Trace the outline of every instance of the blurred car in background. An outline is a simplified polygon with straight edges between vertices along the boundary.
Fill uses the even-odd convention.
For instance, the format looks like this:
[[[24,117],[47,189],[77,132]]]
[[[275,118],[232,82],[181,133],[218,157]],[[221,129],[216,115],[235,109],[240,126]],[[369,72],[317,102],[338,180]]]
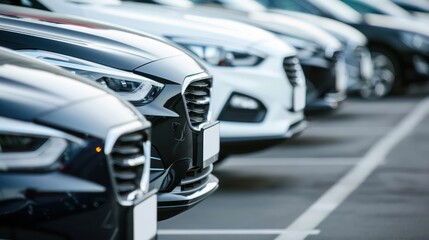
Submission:
[[[419,21],[425,24],[429,24],[429,16],[424,17],[421,15],[414,15],[410,13],[391,0],[380,0],[375,2],[367,0],[341,0],[346,4],[362,14],[376,14],[389,16],[394,17],[399,19],[403,18],[408,19],[415,21]]]
[[[358,93],[363,97],[370,95],[370,79],[372,78],[373,70],[372,62],[368,47],[367,48],[368,41],[366,37],[360,32],[354,28],[338,21],[310,14],[303,13],[284,10],[274,9],[272,12],[289,16],[308,22],[328,32],[334,36],[343,44],[345,59],[347,66],[347,91],[350,93]],[[269,1],[259,0],[260,4],[266,4],[266,7],[269,7]]]
[[[429,16],[429,1],[425,0],[392,0],[393,2],[405,10],[412,14],[416,16],[428,18]]]
[[[303,12],[334,19],[348,24],[360,31],[368,38],[370,50],[374,66],[374,74],[371,83],[372,89],[370,98],[379,98],[392,94],[404,92],[407,86],[414,82],[425,81],[429,78],[429,53],[427,45],[429,42],[429,33],[427,27],[423,24],[409,19],[373,14],[363,15],[339,0],[270,0],[270,7],[279,9]]]
[[[156,235],[156,190],[149,191],[149,175],[150,161],[146,161],[150,155],[150,123],[127,103],[110,94],[112,92],[60,69],[1,48],[0,55],[0,239],[155,239]],[[129,182],[133,187],[127,195],[121,191],[121,180],[118,176],[127,172],[133,175]],[[133,155],[122,153],[129,148],[137,150]]]
[[[84,5],[64,0],[59,1],[40,0],[45,7],[55,12],[72,14],[122,25],[131,28],[162,36],[184,47],[191,53],[203,60],[207,69],[214,75],[212,117],[221,121],[221,138],[222,146],[240,144],[244,142],[259,142],[263,140],[269,140],[289,138],[303,131],[307,125],[304,115],[306,84],[295,50],[284,43],[268,32],[243,24],[226,20],[205,18],[196,16],[184,16],[177,12],[168,11],[160,7],[141,4],[122,4],[118,2],[106,1],[102,3]],[[222,151],[224,156],[229,154],[236,149],[232,146],[229,152]],[[253,151],[256,149],[248,148],[236,151]]]
[[[213,123],[210,119],[209,112],[211,97],[212,78],[200,64],[182,51],[158,39],[121,28],[92,21],[62,16],[48,12],[13,6],[0,5],[0,45],[63,68],[78,75],[92,80],[112,90],[131,103],[152,122],[153,133],[151,155],[151,186],[158,189],[158,216],[160,220],[171,217],[189,208],[202,201],[217,189],[219,180],[211,174],[213,168],[212,163],[217,159],[219,148],[219,131],[217,122]],[[133,174],[125,173],[116,175],[121,183],[119,190],[125,195],[132,191]],[[121,154],[134,154],[135,148],[122,149]]]
[[[172,12],[181,12],[185,15],[195,15],[229,19],[241,22],[264,29],[276,35],[282,40],[298,49],[298,57],[303,67],[307,82],[306,112],[337,109],[340,103],[346,98],[347,78],[347,72],[345,68],[344,59],[342,55],[343,51],[341,44],[332,36],[319,28],[312,25],[296,19],[277,14],[264,12],[265,7],[254,1],[193,1],[202,5],[196,5],[191,1],[187,1],[189,6],[184,5],[185,0],[177,2],[182,4],[173,3],[169,1],[147,0],[127,0],[135,2],[145,2],[169,5]],[[134,5],[130,3],[124,5],[132,7]],[[171,8],[174,6],[182,8]]]

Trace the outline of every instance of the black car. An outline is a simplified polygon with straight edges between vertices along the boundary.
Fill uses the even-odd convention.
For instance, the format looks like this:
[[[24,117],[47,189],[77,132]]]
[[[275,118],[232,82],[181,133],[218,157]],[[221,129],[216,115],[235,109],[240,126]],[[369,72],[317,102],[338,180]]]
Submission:
[[[372,82],[372,91],[368,92],[369,96],[376,98],[383,97],[389,94],[402,93],[408,85],[414,82],[426,81],[429,77],[429,37],[429,33],[425,25],[414,21],[396,17],[373,14],[363,15],[339,0],[267,0],[270,7],[273,8],[309,13],[338,20],[348,24],[354,27],[366,35],[369,41],[369,46],[372,56],[374,67],[374,76]]]
[[[159,189],[158,202],[159,220],[171,217],[197,204],[216,190],[218,186],[218,179],[211,174],[213,162],[217,159],[219,148],[219,131],[217,122],[210,122],[209,113],[212,78],[197,61],[182,51],[156,38],[138,33],[133,31],[79,18],[66,17],[48,12],[25,8],[0,5],[0,45],[64,68],[76,74],[93,80],[104,86],[113,90],[131,103],[152,122],[151,186]],[[122,191],[127,191],[128,186],[124,186]]]
[[[150,123],[128,103],[112,95],[110,91],[58,68],[18,54],[0,47],[0,239],[151,239],[156,237],[156,190],[149,191],[149,175],[150,161],[144,161],[150,155]],[[130,186],[128,192],[121,191],[124,185]],[[128,149],[136,150],[133,154],[127,153]]]
[[[340,103],[346,99],[346,87],[347,76],[343,48],[340,42],[334,37],[321,29],[294,18],[274,13],[263,13],[264,7],[257,2],[249,1],[234,1],[199,0],[174,2],[154,0],[124,0],[127,1],[169,5],[172,10],[183,13],[210,17],[223,18],[237,21],[261,28],[274,34],[289,44],[297,48],[299,61],[302,66],[307,81],[306,112],[323,111],[337,109]],[[252,8],[245,4],[252,3],[259,7],[257,13],[252,12]],[[186,2],[190,4],[197,4],[193,7],[186,7]]]

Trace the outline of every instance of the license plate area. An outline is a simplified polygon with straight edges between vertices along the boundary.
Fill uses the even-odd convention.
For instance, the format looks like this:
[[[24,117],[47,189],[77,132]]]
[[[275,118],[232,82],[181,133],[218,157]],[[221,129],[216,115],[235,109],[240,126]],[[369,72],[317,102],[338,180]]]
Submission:
[[[214,123],[209,125],[202,128],[197,137],[196,156],[196,160],[195,165],[198,167],[205,168],[209,166],[216,161],[217,161],[220,148],[220,125],[218,121]]]
[[[293,91],[292,106],[292,110],[295,111],[301,111],[305,108],[306,104],[306,88],[303,84],[299,84],[299,85],[294,86]]]
[[[133,240],[150,239],[155,239],[157,232],[157,197],[154,192],[150,197],[147,198],[138,204],[133,208]]]

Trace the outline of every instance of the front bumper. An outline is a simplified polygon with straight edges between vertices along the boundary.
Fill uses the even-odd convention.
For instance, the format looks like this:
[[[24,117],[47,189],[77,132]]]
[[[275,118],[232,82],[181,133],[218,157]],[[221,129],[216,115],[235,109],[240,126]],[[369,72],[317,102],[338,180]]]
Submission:
[[[306,107],[306,112],[311,112],[309,113],[316,112],[322,112],[334,110],[339,108],[341,104],[347,97],[345,94],[341,93],[330,93],[332,94],[328,94],[322,99],[318,99],[314,101]]]
[[[264,136],[250,137],[242,137],[244,138],[238,137],[227,137],[221,138],[221,146],[224,147],[237,144],[245,144],[251,142],[256,142],[254,143],[266,141],[273,140],[273,142],[280,140],[289,139],[297,136],[307,129],[309,125],[308,121],[304,120],[302,120],[292,124],[283,134],[277,135]]]
[[[1,184],[0,191],[0,239],[133,239],[133,222],[132,218],[134,206],[126,206],[119,204],[113,185],[108,161],[104,154],[97,154],[93,150],[102,143],[98,141],[90,141],[84,151],[79,154],[61,171],[33,173],[0,173],[0,180]],[[138,200],[140,204],[155,195],[156,191],[151,191]],[[148,213],[142,220],[152,222],[149,218],[156,218]],[[148,226],[140,226],[144,229]],[[157,237],[153,234],[152,238]]]
[[[338,108],[341,102],[346,99],[347,83],[348,78],[347,73],[346,64],[341,57],[334,62],[320,59],[320,61],[312,60],[303,61],[302,63],[305,75],[306,75],[308,88],[307,95],[307,101],[306,112],[325,110],[334,110]]]
[[[294,124],[305,120],[303,109],[305,105],[305,95],[306,89],[305,82],[295,87],[290,83],[287,77],[283,64],[284,56],[269,57],[260,65],[256,67],[240,67],[232,68],[210,67],[210,71],[215,76],[213,100],[213,116],[221,122],[220,130],[221,143],[226,140],[239,141],[253,141],[256,139],[275,139],[279,137],[286,138],[285,134]],[[239,94],[253,99],[262,106],[263,114],[255,114],[257,120],[253,121],[244,121],[221,118],[223,111],[230,103],[231,96]],[[237,108],[236,112],[240,112]]]
[[[207,178],[207,182],[199,188],[195,189],[191,191],[182,191],[181,186],[175,191],[168,193],[162,193],[158,195],[158,220],[164,220],[181,213],[191,208],[199,203],[215,192],[219,185],[219,181],[215,176],[210,174]]]
[[[374,71],[373,66],[372,59],[369,50],[366,46],[354,46],[352,45],[347,47],[345,54],[347,67],[347,78],[348,76],[347,85],[347,93],[353,93],[361,91],[363,87],[369,85]]]
[[[242,154],[254,152],[262,150],[279,144],[285,139],[289,139],[297,136],[303,132],[308,126],[308,121],[302,120],[291,125],[287,131],[279,135],[251,137],[239,138],[221,138],[221,143],[222,151],[221,156],[224,157],[234,154]]]
[[[411,59],[412,63],[411,64],[413,67],[408,70],[407,73],[407,79],[410,79],[414,81],[425,81],[429,80],[429,57],[421,54],[414,54]]]

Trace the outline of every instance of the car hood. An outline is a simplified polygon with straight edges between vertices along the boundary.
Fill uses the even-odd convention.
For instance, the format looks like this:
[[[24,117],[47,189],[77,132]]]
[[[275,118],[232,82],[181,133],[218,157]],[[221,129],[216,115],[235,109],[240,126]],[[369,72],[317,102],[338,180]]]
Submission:
[[[318,44],[326,48],[336,49],[341,48],[341,43],[333,36],[327,32],[320,28],[314,25],[304,21],[291,17],[281,14],[266,12],[254,12],[249,14],[249,18],[253,20],[253,23],[267,30],[275,32],[293,37],[304,39]]]
[[[393,30],[397,30],[402,31],[416,33],[427,36],[429,37],[429,30],[427,27],[427,25],[412,19],[404,18],[399,18],[390,16],[382,15],[371,14],[367,14],[365,17],[365,23],[371,26],[376,27],[385,28]]]
[[[88,81],[77,77],[61,69],[18,54],[12,51],[0,48],[0,116],[23,121],[40,123],[62,129],[101,138],[105,137],[109,129],[115,126],[144,118],[126,103],[112,95],[110,91]]]
[[[221,9],[203,6],[197,6],[190,8],[176,8],[176,10],[185,13],[202,16],[224,18],[240,22],[266,30],[266,31],[274,33],[302,39],[312,42],[324,48],[340,48],[341,44],[337,39],[325,31],[313,25],[284,15],[267,12],[246,12],[228,9]],[[245,35],[249,37],[249,34]]]
[[[13,43],[15,49],[40,49],[48,51],[52,51],[55,49],[61,49],[61,53],[67,55],[83,59],[91,57],[90,61],[124,70],[132,70],[142,65],[165,58],[185,54],[181,50],[166,43],[155,37],[143,34],[132,30],[74,17],[70,17],[32,9],[5,5],[1,5],[0,12],[0,30],[10,33],[21,34],[21,38],[16,38]]]
[[[367,38],[361,32],[354,28],[348,25],[338,21],[314,15],[296,12],[291,11],[279,10],[272,10],[277,13],[286,15],[308,22],[317,26],[323,29],[333,35],[337,38],[343,43],[347,43],[357,45],[367,45]]]
[[[189,14],[184,14],[172,8],[149,4],[125,2],[119,5],[87,5],[80,7],[85,9],[81,11],[82,16],[105,21],[148,32],[152,34],[159,35],[166,37],[182,37],[192,39],[201,39],[214,43],[219,42],[227,44],[235,44],[239,43],[242,47],[247,47],[253,44],[275,38],[272,34],[257,28],[233,21],[222,19],[215,19]],[[73,5],[75,8],[80,6]]]

